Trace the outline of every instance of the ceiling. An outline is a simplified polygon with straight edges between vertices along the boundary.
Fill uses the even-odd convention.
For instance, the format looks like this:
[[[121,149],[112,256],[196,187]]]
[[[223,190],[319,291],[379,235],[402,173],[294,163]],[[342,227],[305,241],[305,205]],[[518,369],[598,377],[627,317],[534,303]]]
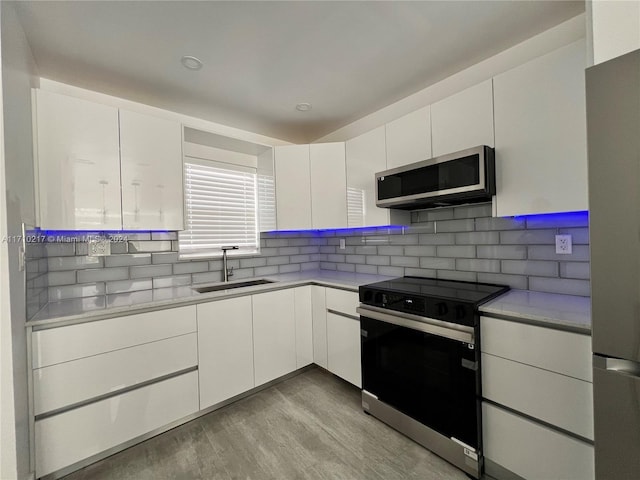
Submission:
[[[584,1],[475,1],[299,1],[295,2],[203,1],[73,1],[17,2],[16,7],[42,77],[98,91],[293,142],[309,142],[396,101],[585,11]],[[201,71],[187,71],[179,61],[184,54],[199,57],[205,63]],[[296,111],[295,104],[308,101],[314,107],[308,112]]]

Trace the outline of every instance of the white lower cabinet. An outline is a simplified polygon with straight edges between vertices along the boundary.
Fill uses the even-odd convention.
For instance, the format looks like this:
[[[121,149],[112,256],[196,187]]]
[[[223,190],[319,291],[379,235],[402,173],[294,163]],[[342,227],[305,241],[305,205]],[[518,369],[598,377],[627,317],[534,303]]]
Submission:
[[[535,480],[589,480],[595,478],[593,446],[587,443],[554,430],[483,401],[482,411],[483,417],[483,441],[485,457],[491,461],[526,479]],[[490,463],[487,467],[487,474],[492,475]]]
[[[295,323],[296,345],[296,368],[301,368],[313,363],[313,340],[312,297],[312,286],[302,286],[294,289],[295,301]]]
[[[327,311],[327,334],[328,356],[328,370],[336,375],[361,388],[362,384],[361,378],[360,337],[360,320]]]
[[[321,286],[312,286],[312,306],[313,350],[313,355],[314,363],[328,370],[327,347],[327,323],[326,300],[326,288]]]
[[[295,298],[294,289],[286,289],[252,296],[253,308],[254,367],[255,371],[255,386],[261,385],[296,370]]]
[[[35,421],[36,478],[59,470],[185,417],[198,411],[198,374],[194,371],[99,401],[59,414]]]
[[[251,389],[255,385],[254,376],[252,300],[247,296],[197,305],[199,378],[200,409],[204,409]]]

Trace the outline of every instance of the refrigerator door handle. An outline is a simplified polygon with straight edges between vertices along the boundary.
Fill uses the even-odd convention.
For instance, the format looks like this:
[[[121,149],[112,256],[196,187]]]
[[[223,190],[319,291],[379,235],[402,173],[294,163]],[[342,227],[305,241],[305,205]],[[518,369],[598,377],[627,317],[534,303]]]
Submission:
[[[627,375],[640,377],[640,363],[635,362],[628,360],[609,357],[605,357],[600,355],[594,354],[593,359],[593,366],[600,369],[610,371],[622,373]]]

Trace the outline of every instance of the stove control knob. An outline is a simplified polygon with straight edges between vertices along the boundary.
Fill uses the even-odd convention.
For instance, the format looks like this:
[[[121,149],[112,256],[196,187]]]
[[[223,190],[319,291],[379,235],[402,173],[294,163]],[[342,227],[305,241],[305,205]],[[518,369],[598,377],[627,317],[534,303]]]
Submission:
[[[444,302],[440,302],[436,304],[437,310],[437,314],[443,316],[447,314],[448,312],[448,307],[446,303]]]
[[[459,320],[464,318],[466,314],[466,311],[464,306],[463,305],[460,305],[456,306],[456,319],[458,319]]]

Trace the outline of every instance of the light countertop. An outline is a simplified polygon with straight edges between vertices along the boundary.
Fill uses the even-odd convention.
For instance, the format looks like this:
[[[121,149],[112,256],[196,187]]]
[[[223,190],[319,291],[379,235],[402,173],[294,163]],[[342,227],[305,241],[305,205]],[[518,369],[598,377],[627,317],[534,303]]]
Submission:
[[[480,306],[481,313],[517,321],[564,330],[587,334],[591,334],[591,309],[590,298],[586,297],[520,290],[511,290],[505,294]]]

